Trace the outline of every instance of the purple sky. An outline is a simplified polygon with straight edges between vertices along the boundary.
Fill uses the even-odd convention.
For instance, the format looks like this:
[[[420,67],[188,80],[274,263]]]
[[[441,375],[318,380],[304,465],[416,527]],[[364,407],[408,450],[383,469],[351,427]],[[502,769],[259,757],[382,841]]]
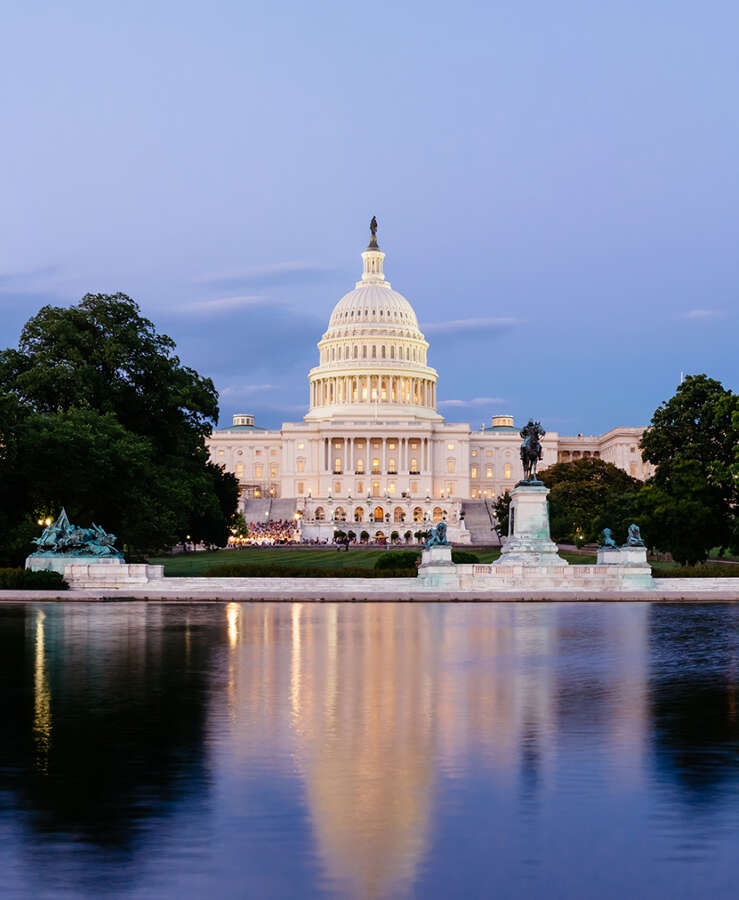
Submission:
[[[413,304],[430,345],[429,363],[439,371],[439,409],[448,419],[478,426],[496,412],[538,418],[551,431],[599,433],[614,425],[644,425],[685,373],[706,373],[739,390],[739,223],[739,7],[734,0],[581,2],[348,2],[344,0],[191,3],[70,1],[63,5],[30,1],[3,5],[0,15],[0,96],[4,128],[0,149],[0,347],[16,345],[21,325],[45,303],[71,305],[86,292],[128,292],[157,327],[175,338],[183,362],[212,377],[221,393],[221,424],[235,412],[253,412],[263,427],[301,418],[308,406],[307,379],[332,308],[359,276],[370,216],[377,215],[387,277]]]

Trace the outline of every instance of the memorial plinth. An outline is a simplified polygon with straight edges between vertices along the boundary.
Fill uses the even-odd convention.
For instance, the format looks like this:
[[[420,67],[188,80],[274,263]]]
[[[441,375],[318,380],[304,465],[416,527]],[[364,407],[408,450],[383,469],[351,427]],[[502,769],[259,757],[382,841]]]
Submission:
[[[519,483],[512,492],[509,516],[509,534],[498,561],[497,566],[562,566],[569,564],[558,555],[556,544],[551,540],[547,498],[549,491],[543,483],[535,481]]]
[[[452,547],[448,546],[433,546],[423,550],[421,564],[418,570],[418,581],[420,586],[424,588],[446,588],[453,589],[458,587],[459,581],[456,567],[452,561]]]

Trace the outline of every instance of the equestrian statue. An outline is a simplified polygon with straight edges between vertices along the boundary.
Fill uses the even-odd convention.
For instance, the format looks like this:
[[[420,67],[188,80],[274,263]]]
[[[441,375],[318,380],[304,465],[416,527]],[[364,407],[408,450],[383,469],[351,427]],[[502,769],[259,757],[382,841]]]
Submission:
[[[534,422],[531,418],[525,427],[519,432],[523,440],[520,450],[520,456],[523,467],[524,476],[523,480],[527,482],[537,482],[537,463],[542,459],[543,451],[540,439],[544,437],[546,433],[539,422]]]

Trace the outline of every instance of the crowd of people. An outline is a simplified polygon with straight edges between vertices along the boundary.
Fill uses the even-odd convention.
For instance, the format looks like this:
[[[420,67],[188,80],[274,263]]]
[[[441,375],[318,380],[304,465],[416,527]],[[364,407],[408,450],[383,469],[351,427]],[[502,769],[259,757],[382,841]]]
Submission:
[[[247,523],[247,535],[229,538],[229,546],[233,547],[254,545],[261,546],[273,546],[290,544],[300,540],[300,534],[297,524],[292,520],[277,519],[264,522],[255,522],[251,521]]]

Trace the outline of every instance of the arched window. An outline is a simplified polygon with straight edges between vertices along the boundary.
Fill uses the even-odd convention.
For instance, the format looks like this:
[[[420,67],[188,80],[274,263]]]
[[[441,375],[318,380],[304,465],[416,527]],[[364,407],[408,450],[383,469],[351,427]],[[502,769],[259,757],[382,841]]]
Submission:
[[[415,507],[413,510],[413,521],[417,523],[423,521],[423,512],[421,507]]]
[[[325,518],[325,512],[323,507],[318,507],[315,512],[315,519],[318,521],[323,521]]]
[[[364,521],[364,511],[362,507],[357,507],[354,512],[354,521],[358,523]]]
[[[375,522],[384,522],[384,512],[382,507],[378,506],[374,508],[373,517]]]
[[[432,517],[433,521],[437,522],[441,521],[443,516],[442,509],[439,507],[434,507]]]
[[[346,515],[345,511],[343,507],[340,506],[335,509],[334,520],[340,522],[346,521]]]
[[[400,507],[395,507],[393,515],[393,521],[396,523],[402,523],[405,521],[404,510]]]

